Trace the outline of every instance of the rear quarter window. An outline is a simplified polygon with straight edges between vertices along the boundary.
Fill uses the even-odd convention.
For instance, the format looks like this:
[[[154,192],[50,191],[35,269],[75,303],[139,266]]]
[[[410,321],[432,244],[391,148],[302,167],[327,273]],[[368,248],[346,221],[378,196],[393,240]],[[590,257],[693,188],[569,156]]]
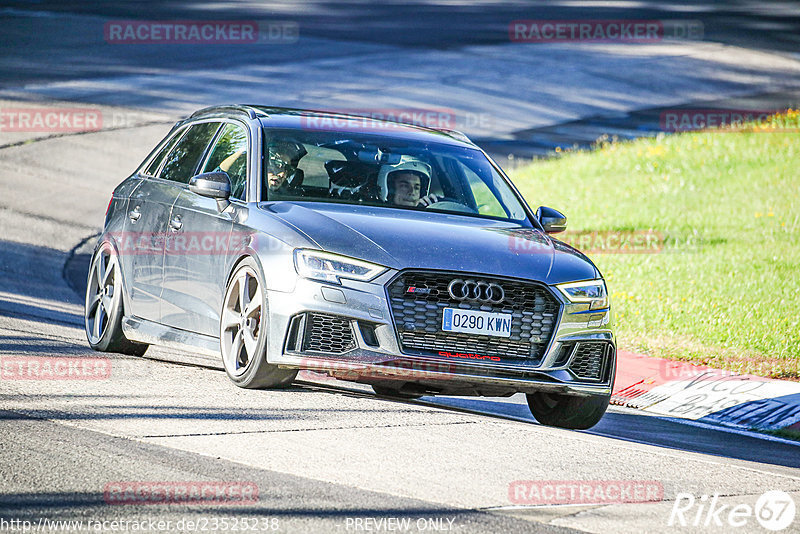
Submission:
[[[161,163],[168,152],[175,142],[185,131],[185,129],[181,129],[169,137],[168,141],[164,143],[162,147],[151,161],[144,171],[145,175],[153,177],[157,175]]]

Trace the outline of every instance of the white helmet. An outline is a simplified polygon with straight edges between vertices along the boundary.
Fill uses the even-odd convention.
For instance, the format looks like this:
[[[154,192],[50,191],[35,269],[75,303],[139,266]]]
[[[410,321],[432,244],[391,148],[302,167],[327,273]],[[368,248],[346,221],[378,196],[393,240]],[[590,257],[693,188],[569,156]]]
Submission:
[[[411,156],[402,156],[400,163],[394,165],[384,164],[379,171],[377,182],[381,199],[385,202],[394,195],[394,185],[393,181],[390,177],[391,174],[400,171],[410,172],[416,174],[420,177],[421,197],[428,195],[431,179],[431,166]]]

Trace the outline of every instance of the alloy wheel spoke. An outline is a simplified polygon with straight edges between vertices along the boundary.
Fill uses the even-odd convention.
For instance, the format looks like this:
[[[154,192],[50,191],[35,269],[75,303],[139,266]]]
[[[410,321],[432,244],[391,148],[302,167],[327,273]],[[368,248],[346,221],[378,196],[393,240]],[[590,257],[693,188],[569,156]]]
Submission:
[[[101,298],[101,303],[106,315],[110,317],[111,313],[113,301],[112,297],[108,295],[106,295]]]
[[[101,325],[103,313],[103,307],[100,305],[98,305],[95,312],[94,316],[93,333],[98,340],[101,336]]]
[[[100,303],[103,296],[101,293],[97,293],[92,299],[87,308],[87,316],[89,316],[93,315],[95,311],[95,307]]]
[[[103,287],[107,286],[111,283],[113,283],[114,274],[115,268],[109,257],[109,263],[107,266],[103,275],[102,284]]]
[[[248,329],[243,329],[243,339],[245,347],[249,357],[251,357],[255,354],[257,341],[253,336],[251,331]]]
[[[242,347],[242,333],[241,329],[236,332],[233,338],[231,349],[231,356],[236,364],[236,369],[239,369],[240,354]]]
[[[226,306],[223,313],[222,321],[223,331],[227,331],[233,327],[237,327],[239,324],[239,317],[237,313]]]
[[[249,275],[245,272],[238,282],[239,284],[239,302],[240,310],[244,310],[250,302],[250,299],[248,289]]]
[[[103,288],[104,286],[105,275],[106,275],[105,260],[102,253],[97,257],[96,270],[96,278],[98,287]]]
[[[248,318],[261,310],[261,304],[258,298],[255,298],[249,302],[244,311],[244,316]]]

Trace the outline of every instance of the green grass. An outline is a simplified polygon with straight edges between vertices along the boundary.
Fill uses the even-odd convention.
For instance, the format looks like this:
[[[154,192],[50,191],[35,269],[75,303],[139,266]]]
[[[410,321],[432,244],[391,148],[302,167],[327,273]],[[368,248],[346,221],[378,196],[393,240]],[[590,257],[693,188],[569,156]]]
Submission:
[[[771,430],[755,429],[754,427],[753,431],[760,432],[771,435],[781,438],[796,441],[800,441],[800,431],[792,429],[784,428],[786,429]]]
[[[653,230],[667,238],[662,252],[647,254],[589,254],[608,281],[620,348],[672,359],[685,360],[734,371],[778,378],[800,379],[800,135],[796,132],[767,132],[746,128],[733,132],[705,132],[677,134],[622,143],[602,143],[594,151],[562,152],[560,156],[511,170],[511,176],[531,206],[546,205],[566,212],[570,230],[625,231]],[[788,117],[798,123],[797,111]]]

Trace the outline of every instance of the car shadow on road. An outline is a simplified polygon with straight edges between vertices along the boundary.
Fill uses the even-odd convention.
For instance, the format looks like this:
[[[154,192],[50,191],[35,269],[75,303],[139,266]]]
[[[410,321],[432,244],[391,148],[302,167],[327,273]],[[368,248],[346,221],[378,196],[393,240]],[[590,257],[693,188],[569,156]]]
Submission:
[[[346,416],[364,414],[366,410],[360,407],[329,407],[322,411],[316,406],[289,408],[282,404],[280,408],[245,408],[235,405],[223,407],[199,406],[170,406],[160,403],[174,398],[169,395],[140,397],[142,405],[89,403],[81,405],[74,401],[82,398],[86,400],[88,396],[78,395],[73,399],[71,394],[53,395],[48,393],[38,394],[3,394],[0,398],[5,401],[30,401],[40,397],[68,403],[68,411],[63,404],[45,407],[41,405],[17,409],[0,409],[0,421],[37,420],[47,420],[52,422],[130,420],[139,419],[183,421],[228,421],[232,423],[245,421],[264,422],[287,421],[307,424],[312,421],[325,421],[327,425],[347,428],[364,426],[360,420],[353,422],[346,420],[334,422],[333,417],[337,415]],[[246,429],[211,427],[204,429],[193,427],[181,429],[171,428],[172,434],[157,434],[161,436],[170,435],[231,434],[272,431],[276,429],[256,427]],[[370,406],[368,411],[370,415],[403,413],[426,410],[413,406],[399,406],[389,407]],[[118,400],[128,400],[127,395],[119,395]],[[145,437],[155,437],[149,434]]]
[[[795,445],[741,432],[734,432],[719,428],[700,426],[674,419],[634,413],[620,413],[612,407],[595,427],[585,433],[660,447],[742,460],[796,468],[800,466],[800,443]],[[466,398],[445,398],[425,397],[426,404],[444,406],[450,409],[460,409],[524,423],[537,424],[525,404],[515,402],[516,396],[504,401]]]

